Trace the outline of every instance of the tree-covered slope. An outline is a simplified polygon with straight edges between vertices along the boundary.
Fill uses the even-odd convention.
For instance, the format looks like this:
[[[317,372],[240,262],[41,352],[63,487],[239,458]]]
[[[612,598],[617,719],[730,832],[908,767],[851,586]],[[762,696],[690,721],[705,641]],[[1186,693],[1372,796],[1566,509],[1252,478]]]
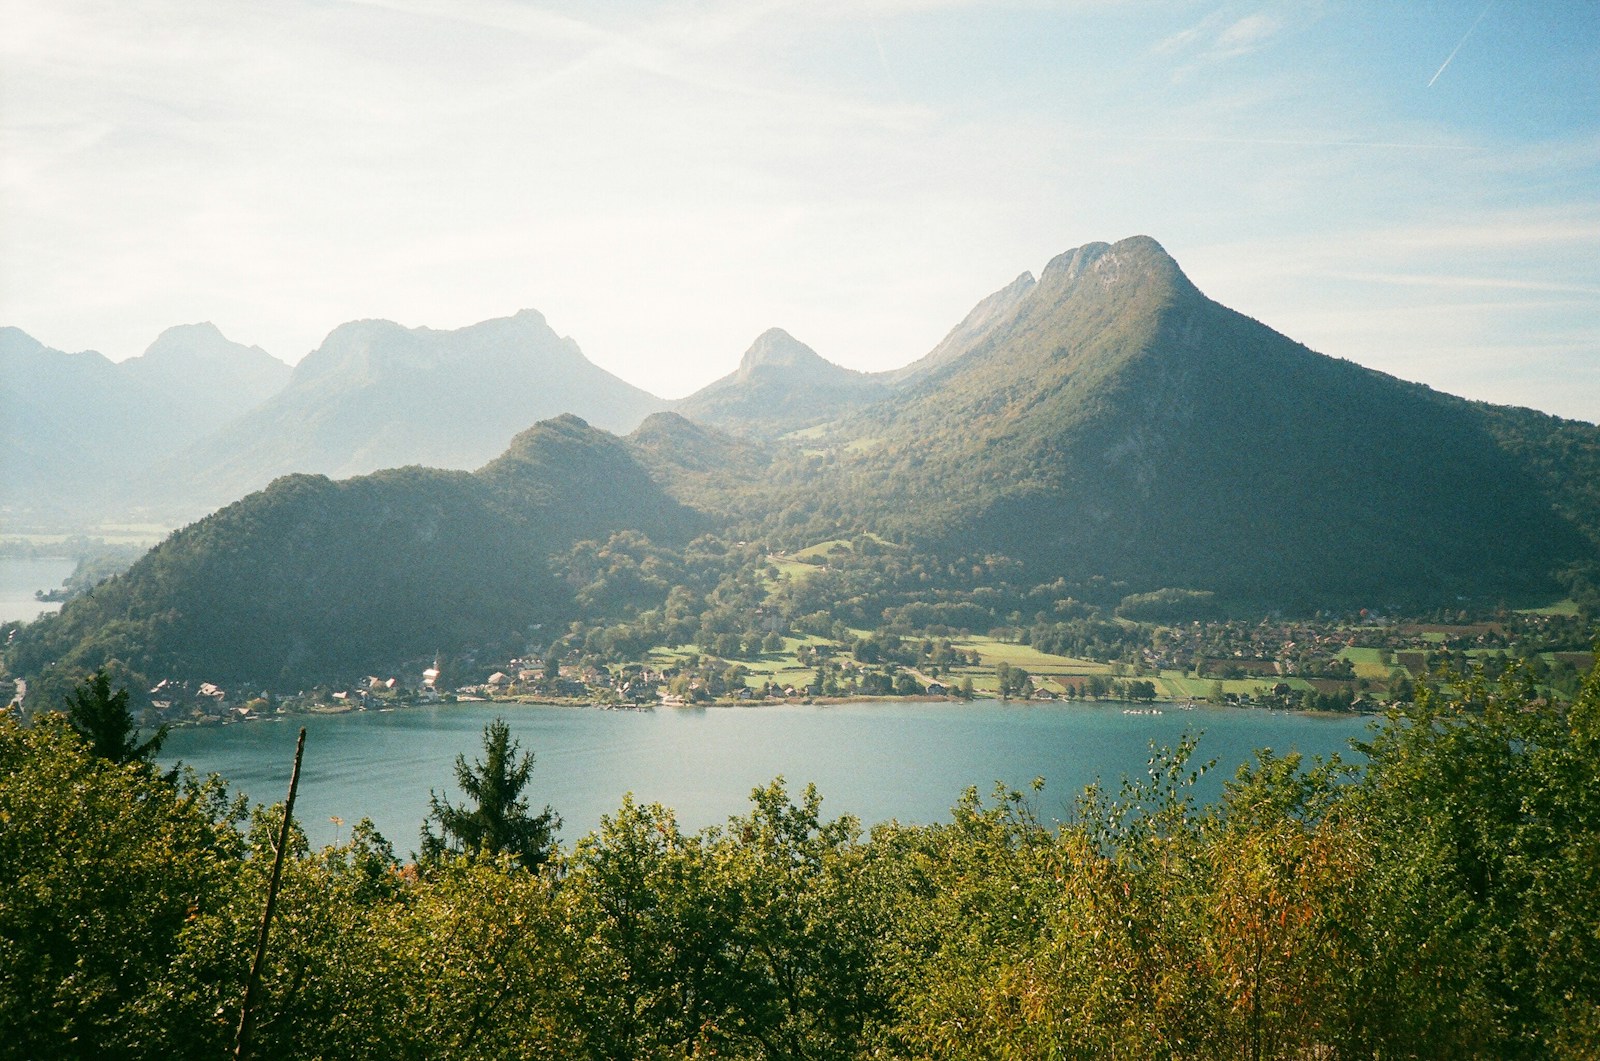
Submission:
[[[745,516],[763,514],[771,503],[762,497],[761,484],[765,482],[776,452],[770,443],[745,436],[736,437],[690,420],[675,411],[651,415],[628,438],[631,449],[668,492],[700,511],[712,513],[726,521],[736,518],[742,509]]]
[[[590,426],[577,416],[565,414],[535,425],[516,437],[506,451],[474,474],[490,493],[495,508],[530,533],[539,536],[550,552],[580,539],[601,538],[618,529],[633,529],[661,542],[684,541],[708,528],[700,515],[668,496],[641,462],[634,448],[624,439]]]
[[[292,474],[176,533],[120,575],[23,630],[8,655],[9,668],[23,676],[90,670],[116,658],[139,673],[282,685],[388,665],[422,656],[526,640],[530,627],[567,616],[571,593],[550,571],[548,558],[577,540],[631,528],[663,541],[682,540],[699,528],[693,514],[662,494],[622,441],[569,416],[538,425],[521,435],[507,453],[476,473],[408,467],[335,482],[321,475]]]
[[[902,395],[847,420],[834,437],[837,458],[806,488],[821,500],[846,494],[855,518],[939,548],[996,550],[1022,560],[1040,574],[1102,575],[1141,589],[1180,585],[1281,604],[1535,594],[1554,591],[1551,572],[1593,554],[1593,545],[1555,503],[1568,484],[1540,478],[1500,443],[1480,407],[1308,349],[1200,294],[1155,241],[1140,236],[1114,245],[1094,244],[1059,256],[997,323],[905,385]]]

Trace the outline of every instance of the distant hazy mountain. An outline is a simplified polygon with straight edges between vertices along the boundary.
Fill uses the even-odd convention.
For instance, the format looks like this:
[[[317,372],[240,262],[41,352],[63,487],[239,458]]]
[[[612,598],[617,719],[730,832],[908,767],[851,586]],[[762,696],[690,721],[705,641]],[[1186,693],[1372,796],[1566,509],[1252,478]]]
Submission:
[[[49,348],[16,328],[0,328],[0,415],[6,428],[0,436],[0,507],[10,521],[94,518],[131,475],[166,457],[269,397],[289,379],[290,367],[258,349],[230,342],[210,323],[169,328],[140,356],[116,365],[95,351],[71,354]]]
[[[389,321],[369,320],[342,324],[296,366],[290,383],[267,401],[180,452],[140,484],[141,489],[158,494],[168,483],[182,483],[188,503],[208,507],[242,496],[284,473],[309,472],[339,477],[410,464],[462,469],[476,467],[502,451],[513,436],[538,420],[570,412],[611,430],[627,431],[667,403],[593,365],[571,339],[558,336],[539,313],[527,309],[512,317],[491,320],[453,331],[409,329]]]
[[[214,430],[280,391],[289,381],[292,371],[288,365],[255,346],[248,347],[229,341],[212,323],[173,326],[160,334],[143,355],[117,364],[118,375],[151,395],[155,413],[173,427],[165,433],[172,450]]]
[[[847,369],[828,361],[781,329],[773,328],[758,337],[742,358],[738,369],[677,403],[674,410],[689,418],[734,432],[761,437],[775,437],[789,431],[834,418],[843,413],[878,400],[889,391],[884,381],[872,375]]]

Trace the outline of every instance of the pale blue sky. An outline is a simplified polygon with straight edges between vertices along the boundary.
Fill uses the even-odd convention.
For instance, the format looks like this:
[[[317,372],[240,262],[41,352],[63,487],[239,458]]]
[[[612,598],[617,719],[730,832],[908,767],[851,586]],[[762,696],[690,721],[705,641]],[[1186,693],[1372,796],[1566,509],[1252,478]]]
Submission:
[[[0,1],[0,319],[56,347],[132,357],[168,325],[211,319],[230,337],[296,362],[341,321],[373,316],[444,329],[535,307],[600,365],[663,396],[680,396],[728,371],[759,331],[781,325],[834,361],[864,370],[897,367],[925,353],[979,298],[1072,246],[1144,233],[1161,241],[1204,292],[1319,350],[1459,394],[1600,421],[1600,2],[1546,0],[1229,3],[1158,0],[1001,4],[905,0],[564,4],[494,0]]]

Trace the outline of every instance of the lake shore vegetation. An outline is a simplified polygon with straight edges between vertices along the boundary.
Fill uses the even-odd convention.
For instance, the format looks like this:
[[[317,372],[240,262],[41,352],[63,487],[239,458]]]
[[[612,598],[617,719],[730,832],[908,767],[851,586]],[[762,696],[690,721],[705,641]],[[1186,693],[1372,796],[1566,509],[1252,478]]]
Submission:
[[[413,863],[364,823],[345,842],[317,849],[292,830],[257,1012],[257,1056],[509,1058],[1366,1057],[1591,1057],[1600,1045],[1600,672],[1591,669],[1570,701],[1543,697],[1523,666],[1490,678],[1480,667],[1383,714],[1362,745],[1362,765],[1259,754],[1206,806],[1192,794],[1206,751],[1191,740],[1153,751],[1145,774],[1080,793],[1066,822],[1045,822],[1030,791],[966,792],[941,824],[859,827],[851,817],[828,819],[817,791],[789,792],[780,779],[753,792],[749,812],[693,834],[681,831],[670,808],[626,801],[591,834],[552,847],[534,869],[505,847],[461,845]],[[246,810],[216,777],[169,779],[102,755],[59,714],[22,725],[8,713],[0,721],[0,1013],[2,1057],[222,1056],[231,1041],[283,807]]]
[[[79,677],[102,667],[128,689],[136,712],[150,726],[218,723],[298,711],[341,711],[458,697],[619,706],[905,697],[1206,702],[1283,709],[1368,713],[1413,696],[1419,683],[1441,688],[1440,670],[1479,666],[1492,675],[1520,662],[1547,696],[1570,699],[1593,660],[1597,602],[1587,596],[1538,610],[1484,603],[1410,613],[1365,609],[1259,613],[1194,592],[1126,593],[1127,586],[1096,579],[1037,583],[1005,558],[992,555],[943,562],[872,535],[827,539],[793,550],[706,534],[678,546],[626,531],[576,542],[555,557],[541,593],[569,602],[532,619],[506,614],[471,637],[440,635],[437,622],[418,620],[430,640],[389,641],[387,632],[406,621],[383,601],[340,605],[340,636],[367,646],[365,654],[302,672],[254,665],[250,655],[216,667],[150,654],[141,624],[112,623],[89,641],[67,651],[60,621],[44,620],[10,631],[9,672],[28,681],[27,709],[60,701]],[[461,587],[441,574],[405,610],[426,612]],[[383,611],[382,630],[359,631],[371,607]],[[233,595],[209,593],[210,608],[232,609]],[[229,628],[260,629],[242,607]],[[97,592],[115,597],[116,580]]]

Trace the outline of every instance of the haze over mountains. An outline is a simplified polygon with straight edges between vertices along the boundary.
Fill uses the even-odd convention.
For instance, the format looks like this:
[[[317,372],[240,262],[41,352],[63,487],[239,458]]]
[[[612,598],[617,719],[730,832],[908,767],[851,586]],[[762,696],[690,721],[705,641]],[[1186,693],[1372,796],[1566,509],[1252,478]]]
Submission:
[[[209,323],[170,327],[140,356],[115,364],[96,351],[69,354],[49,348],[16,328],[0,327],[0,413],[6,428],[0,436],[0,506],[8,521],[78,520],[107,503],[123,481],[234,419],[280,390],[290,377],[290,367],[259,349],[231,342]]]
[[[569,542],[622,530],[679,540],[704,530],[784,548],[868,531],[905,545],[937,569],[1000,556],[1037,584],[1061,580],[1103,597],[1173,588],[1266,607],[1551,599],[1575,579],[1600,582],[1600,427],[1464,400],[1312,351],[1201,294],[1154,239],[1139,237],[1073,249],[984,299],[929,355],[893,373],[863,374],[836,366],[778,328],[761,335],[732,374],[670,406],[598,369],[532,311],[447,333],[368,320],[338,327],[281,390],[252,405],[236,399],[225,422],[181,450],[170,443],[144,490],[181,482],[190,498],[240,492],[285,470],[345,475],[385,465],[426,464],[481,468],[471,476],[410,470],[338,484],[302,473],[183,530],[110,588],[43,624],[30,659],[68,658],[93,666],[98,630],[147,628],[143,656],[178,659],[168,627],[199,637],[198,617],[269,582],[282,666],[251,662],[275,673],[306,660],[331,587],[360,596],[360,587],[329,571],[324,557],[365,557],[344,566],[374,579],[403,566],[415,591],[391,603],[430,611],[426,637],[395,637],[395,646],[463,638],[521,613],[561,618],[560,576],[541,557]],[[4,334],[10,356],[104,375],[110,363],[43,351],[15,331]],[[527,590],[498,611],[470,604],[498,579],[518,578]],[[257,363],[264,354],[217,348],[224,357]],[[545,420],[509,446],[510,434]]]
[[[676,404],[676,410],[693,420],[764,437],[773,437],[885,398],[890,389],[883,376],[853,371],[831,363],[780,328],[773,328],[762,334],[744,354],[736,371],[715,381]]]
[[[602,429],[626,434],[652,413],[668,409],[740,437],[771,440],[806,428],[856,433],[852,454],[898,437],[914,448],[953,416],[966,422],[965,434],[1003,427],[998,446],[1033,453],[1064,432],[1078,436],[1134,351],[1187,311],[1184,327],[1199,329],[1197,292],[1155,242],[1142,238],[1116,245],[1092,244],[1056,258],[1038,281],[1027,272],[979,303],[929,354],[896,371],[866,374],[835,365],[778,327],[759,335],[731,374],[674,403],[649,394],[596,366],[533,309],[448,332],[369,319],[340,325],[293,369],[258,349],[230,342],[212,324],[183,325],[164,332],[142,356],[115,365],[99,354],[53,351],[15,328],[0,328],[0,407],[10,428],[0,440],[0,516],[11,525],[80,525],[112,518],[179,524],[262,487],[279,475],[302,471],[341,477],[412,464],[468,470],[482,465],[532,423],[569,412]],[[1068,286],[1087,268],[1105,285],[1117,278],[1106,270],[1126,267],[1128,276],[1165,261],[1190,310],[1129,301],[1129,285],[1076,325],[1061,322]],[[1200,422],[1217,423],[1224,394],[1167,394],[1165,408],[1148,392],[1145,429],[1162,422],[1171,433],[1193,426],[1199,405],[1212,406]],[[1214,369],[1249,375],[1256,367],[1237,358],[1208,361]],[[942,500],[971,510],[979,494]],[[1263,409],[1288,396],[1262,392]],[[857,413],[868,418],[853,427],[841,423]],[[1147,244],[1148,262],[1128,256]],[[1305,391],[1292,374],[1278,382]],[[1130,452],[1154,452],[1129,438]]]
[[[668,404],[588,362],[573,340],[557,336],[538,312],[524,312],[447,332],[368,319],[339,326],[293,369],[258,349],[229,342],[210,323],[170,328],[140,357],[115,365],[97,353],[69,354],[50,349],[14,327],[0,330],[0,376],[5,382],[1,408],[12,426],[0,455],[7,485],[1,504],[11,523],[75,523],[136,514],[149,521],[183,522],[262,487],[281,474],[309,472],[341,477],[412,464],[461,469],[475,468],[502,451],[513,436],[537,421],[570,411],[608,430],[626,431]]]
[[[284,389],[156,466],[137,486],[137,495],[161,497],[165,483],[183,483],[189,494],[182,499],[206,508],[231,501],[285,473],[308,472],[343,477],[412,464],[459,469],[475,468],[503,450],[512,437],[536,421],[571,412],[611,430],[625,431],[667,404],[590,363],[571,339],[558,336],[537,311],[528,311],[452,331],[403,327],[390,321],[370,320],[342,324],[298,364]]]

